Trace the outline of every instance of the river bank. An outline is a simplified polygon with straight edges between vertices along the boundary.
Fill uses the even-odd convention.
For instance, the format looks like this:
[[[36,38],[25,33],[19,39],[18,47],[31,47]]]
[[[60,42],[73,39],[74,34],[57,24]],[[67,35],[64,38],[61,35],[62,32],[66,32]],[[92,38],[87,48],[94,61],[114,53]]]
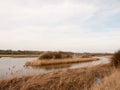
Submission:
[[[90,62],[95,61],[100,59],[97,58],[72,58],[68,59],[63,59],[57,60],[59,59],[45,60],[46,59],[37,60],[39,59],[31,61],[25,63],[25,66],[47,66],[45,65],[49,66],[47,65],[53,65],[66,64],[80,63]]]
[[[12,79],[5,80],[1,80],[0,83],[0,90],[54,90],[52,89],[57,90],[86,90],[90,89],[93,85],[99,82],[98,80],[100,79],[100,80],[107,76],[109,76],[113,70],[110,65],[106,64],[104,65],[100,65],[89,68],[77,69],[70,70],[70,69],[62,71],[47,73],[49,74],[37,75],[30,76],[24,77],[25,76],[21,77],[17,77]]]

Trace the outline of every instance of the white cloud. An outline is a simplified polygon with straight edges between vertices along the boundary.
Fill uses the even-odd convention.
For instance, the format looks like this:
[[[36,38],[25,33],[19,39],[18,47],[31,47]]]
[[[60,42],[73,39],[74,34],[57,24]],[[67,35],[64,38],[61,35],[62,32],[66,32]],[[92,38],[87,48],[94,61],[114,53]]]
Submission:
[[[120,43],[116,44],[118,39],[120,38],[118,34],[119,33],[119,26],[116,30],[114,27],[114,30],[109,28],[109,26],[104,28],[105,32],[101,32],[93,29],[95,28],[93,27],[98,27],[96,26],[88,27],[92,20],[96,20],[96,23],[105,25],[107,24],[103,22],[106,20],[111,16],[120,13],[119,1],[117,0],[111,0],[107,1],[103,0],[91,0],[93,1],[87,0],[0,0],[0,45],[1,49],[25,49],[46,50],[65,50],[82,51],[86,51],[88,48],[88,51],[104,51],[103,49],[101,50],[100,47],[104,47],[105,51],[112,51],[112,50],[108,49],[113,46],[113,50],[115,50],[114,45],[118,50],[119,44]],[[105,47],[110,43],[109,47]],[[108,33],[106,32],[109,31]]]
[[[26,25],[30,26],[31,25],[38,25],[36,26],[43,25],[47,25],[45,26],[49,25],[54,24],[52,25],[59,23],[70,23],[66,21],[68,21],[68,20],[73,18],[78,17],[78,18],[81,23],[86,19],[90,17],[96,10],[96,7],[88,4],[86,3],[73,4],[72,2],[68,2],[66,1],[60,4],[52,4],[52,5],[50,4],[39,6],[38,2],[32,4],[35,5],[32,7],[30,7],[28,3],[26,7],[23,7],[19,5],[18,6],[14,3],[7,4],[10,2],[7,2],[1,6],[1,15],[0,13],[2,28],[3,26],[5,27],[7,26],[12,28],[17,26],[18,27],[24,27],[24,24],[26,27]],[[4,9],[2,8],[3,6],[4,8]],[[33,3],[29,3],[31,4]],[[37,7],[36,5],[37,3]]]

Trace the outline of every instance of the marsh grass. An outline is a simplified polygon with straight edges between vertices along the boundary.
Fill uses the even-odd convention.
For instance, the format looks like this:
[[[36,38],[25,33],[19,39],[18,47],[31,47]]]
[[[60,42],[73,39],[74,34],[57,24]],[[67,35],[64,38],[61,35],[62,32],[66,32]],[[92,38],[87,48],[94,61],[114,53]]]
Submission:
[[[120,90],[120,80],[119,82],[120,78],[120,70],[114,70],[110,76],[104,78],[100,84],[97,84],[94,88],[93,86],[93,90]]]
[[[117,68],[120,67],[120,50],[113,55],[111,65]]]
[[[15,78],[7,80],[4,80],[0,81],[0,90],[89,90],[96,82],[96,78],[100,78],[103,79],[105,77],[110,75],[112,70],[111,66],[109,65],[101,65],[97,66],[89,68],[79,69],[71,70],[67,70],[51,73],[46,74],[42,75],[36,75],[28,77]]]
[[[112,69],[112,74],[109,76],[104,78],[100,84],[95,85],[95,87],[93,87],[93,90],[120,90],[120,80],[119,82],[120,78],[120,49],[118,52],[114,53],[114,54],[111,59],[111,63],[113,70]]]
[[[72,58],[70,59],[63,59],[59,60],[55,59],[47,60],[44,59],[38,60],[29,61],[25,63],[25,66],[40,66],[53,65],[67,64],[78,63],[89,62],[99,60],[96,58]]]

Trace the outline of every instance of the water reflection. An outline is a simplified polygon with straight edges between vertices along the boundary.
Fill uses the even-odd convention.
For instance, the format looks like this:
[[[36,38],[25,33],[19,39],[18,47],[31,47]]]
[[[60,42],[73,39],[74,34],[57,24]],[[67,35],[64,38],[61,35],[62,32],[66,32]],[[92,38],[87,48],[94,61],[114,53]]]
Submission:
[[[39,66],[32,66],[32,68],[37,69],[42,69],[40,68],[48,70],[55,69],[61,69],[68,68],[73,64],[63,64],[59,65],[51,65]],[[30,66],[29,65],[29,67],[30,67]]]

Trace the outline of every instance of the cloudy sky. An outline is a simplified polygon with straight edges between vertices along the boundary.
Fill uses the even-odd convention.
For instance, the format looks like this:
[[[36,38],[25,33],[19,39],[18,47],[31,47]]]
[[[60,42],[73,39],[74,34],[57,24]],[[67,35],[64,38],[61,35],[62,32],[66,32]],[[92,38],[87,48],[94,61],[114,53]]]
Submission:
[[[120,0],[0,0],[0,49],[26,50],[43,50],[47,51],[48,50],[62,50],[66,51],[83,52],[113,52],[119,49],[120,49]]]

